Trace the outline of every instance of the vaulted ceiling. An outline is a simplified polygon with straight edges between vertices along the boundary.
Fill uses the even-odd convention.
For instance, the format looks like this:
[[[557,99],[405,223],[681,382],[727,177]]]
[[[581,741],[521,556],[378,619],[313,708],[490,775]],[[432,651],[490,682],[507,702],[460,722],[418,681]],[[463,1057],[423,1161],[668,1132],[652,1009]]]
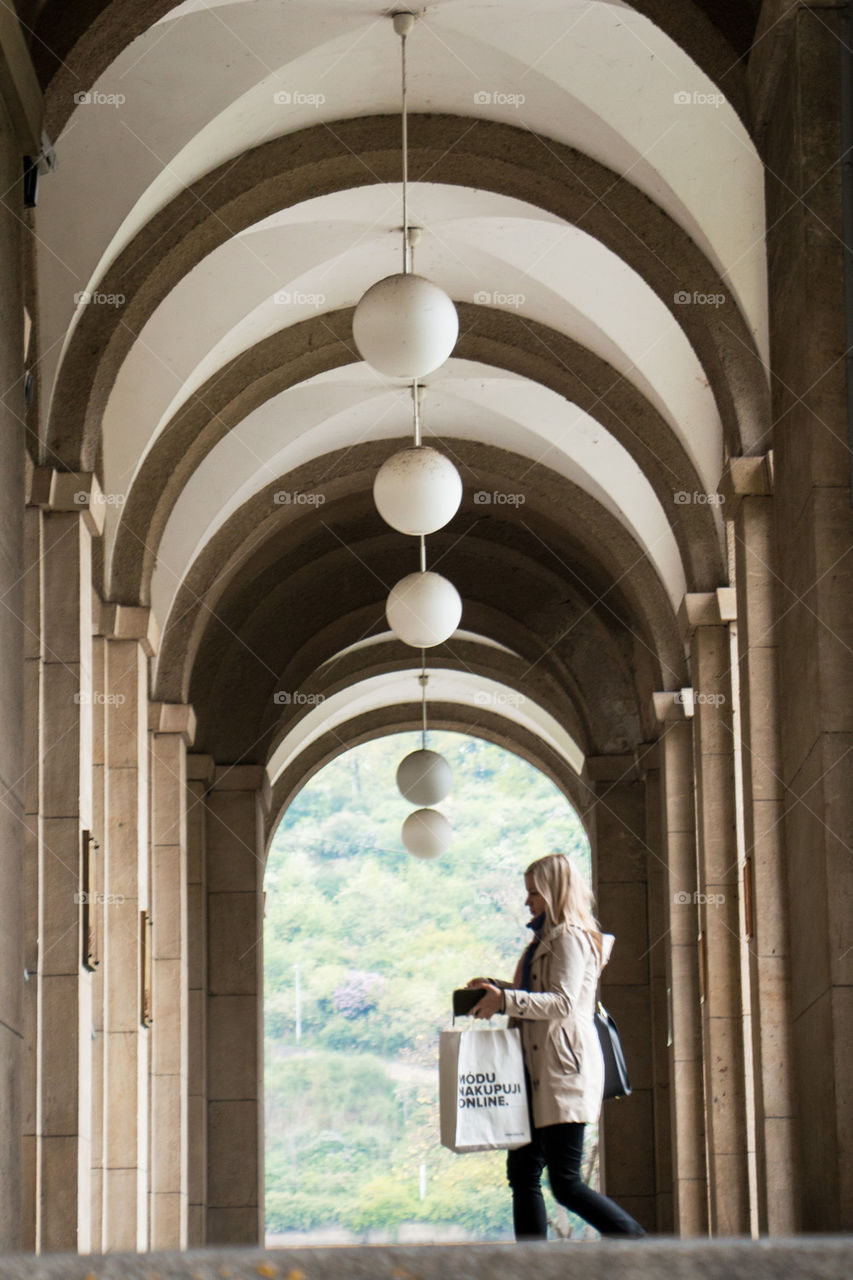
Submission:
[[[151,605],[163,637],[154,662],[153,697],[193,701],[199,720],[198,747],[224,761],[269,762],[275,780],[313,743],[346,745],[380,722],[400,727],[416,715],[418,654],[393,639],[383,614],[390,586],[417,566],[415,543],[384,525],[371,501],[373,475],[411,430],[410,389],[363,363],[351,339],[351,310],[368,285],[400,268],[399,45],[385,6],[344,0],[199,0],[47,2],[27,10],[59,168],[42,181],[37,215],[40,461],[68,470],[96,469],[109,502],[97,573],[105,598]],[[726,582],[724,525],[713,495],[727,456],[757,449],[768,425],[763,169],[749,133],[744,59],[754,33],[755,5],[577,0],[436,0],[426,5],[409,41],[410,218],[424,229],[415,266],[456,300],[461,336],[449,361],[425,380],[424,435],[456,460],[466,493],[452,524],[428,540],[430,563],[455,582],[465,602],[460,633],[428,655],[445,724],[495,736],[500,726],[551,771],[558,759],[578,772],[586,756],[628,752],[650,736],[649,693],[687,680],[676,615],[682,595]],[[276,698],[303,690],[313,702]]]

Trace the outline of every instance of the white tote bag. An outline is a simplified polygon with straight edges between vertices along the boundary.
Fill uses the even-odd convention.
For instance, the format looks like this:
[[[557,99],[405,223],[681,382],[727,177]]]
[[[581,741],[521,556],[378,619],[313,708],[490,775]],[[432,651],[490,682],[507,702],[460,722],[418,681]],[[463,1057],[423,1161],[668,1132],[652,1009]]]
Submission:
[[[441,1031],[439,1059],[441,1144],[456,1152],[466,1152],[516,1148],[529,1143],[531,1139],[520,1034],[517,1029],[487,1029]]]

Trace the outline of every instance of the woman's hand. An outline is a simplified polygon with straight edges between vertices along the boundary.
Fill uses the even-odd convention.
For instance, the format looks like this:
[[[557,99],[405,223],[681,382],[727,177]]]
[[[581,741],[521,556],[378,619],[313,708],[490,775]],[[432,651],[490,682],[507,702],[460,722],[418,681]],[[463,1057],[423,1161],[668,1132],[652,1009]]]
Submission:
[[[482,979],[478,982],[474,981],[468,984],[469,987],[475,986],[483,988],[484,994],[477,1004],[471,1011],[471,1016],[477,1018],[490,1019],[493,1015],[502,1011],[505,997],[503,991]]]
[[[467,982],[466,987],[469,988],[482,987],[490,985],[490,978],[481,976],[472,979]]]

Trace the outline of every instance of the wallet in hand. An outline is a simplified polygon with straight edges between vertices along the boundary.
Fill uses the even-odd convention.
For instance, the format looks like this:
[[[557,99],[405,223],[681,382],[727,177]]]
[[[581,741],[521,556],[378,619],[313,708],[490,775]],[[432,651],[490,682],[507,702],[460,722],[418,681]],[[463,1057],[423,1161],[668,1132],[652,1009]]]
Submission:
[[[465,988],[453,990],[453,1016],[469,1016],[471,1011],[486,993],[483,988]]]

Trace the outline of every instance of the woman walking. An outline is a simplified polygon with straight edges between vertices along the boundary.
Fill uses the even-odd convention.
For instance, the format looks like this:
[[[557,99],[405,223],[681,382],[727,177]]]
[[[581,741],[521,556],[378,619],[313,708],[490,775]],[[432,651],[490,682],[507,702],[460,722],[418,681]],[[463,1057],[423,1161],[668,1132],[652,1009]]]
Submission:
[[[534,939],[522,954],[512,983],[486,978],[473,978],[467,986],[483,988],[484,994],[472,1011],[474,1017],[487,1018],[505,1012],[521,1029],[531,1120],[532,1142],[508,1153],[507,1176],[512,1192],[515,1239],[547,1239],[547,1219],[540,1178],[546,1166],[554,1198],[605,1235],[644,1236],[644,1228],[610,1199],[584,1184],[581,1175],[584,1127],[598,1119],[602,1102],[604,1066],[594,1018],[596,988],[601,970],[608,961],[614,936],[602,933],[592,911],[592,891],[577,868],[565,855],[555,854],[534,861],[525,871],[526,905],[531,910]]]

